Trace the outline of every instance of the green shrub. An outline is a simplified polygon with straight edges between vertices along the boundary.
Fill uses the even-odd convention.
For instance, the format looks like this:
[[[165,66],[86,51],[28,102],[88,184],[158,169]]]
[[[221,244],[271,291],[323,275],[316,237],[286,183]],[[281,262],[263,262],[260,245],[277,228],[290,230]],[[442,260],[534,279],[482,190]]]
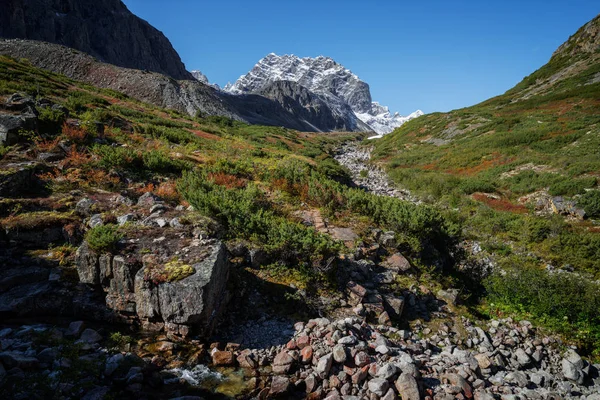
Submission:
[[[577,340],[589,350],[600,348],[600,315],[598,311],[600,304],[600,291],[598,285],[587,278],[575,274],[559,273],[549,273],[544,270],[529,266],[521,266],[508,269],[502,272],[498,271],[484,281],[489,301],[513,311],[530,313],[539,321],[546,324],[573,339]]]
[[[65,105],[69,110],[78,114],[87,110],[89,106],[94,106],[99,107],[104,106],[108,106],[111,104],[109,102],[102,98],[83,91],[71,91]]]
[[[200,139],[192,133],[186,130],[181,128],[161,126],[157,125],[142,125],[135,128],[141,133],[150,135],[156,138],[163,139],[176,144],[199,143]]]
[[[305,183],[312,169],[308,163],[295,157],[289,156],[279,161],[275,169],[272,173],[272,178],[277,179],[285,179],[288,183],[290,185]]]
[[[39,109],[38,123],[39,133],[45,133],[54,135],[60,133],[62,126],[66,119],[66,115],[62,111],[48,107]]]
[[[243,238],[255,242],[271,253],[292,264],[299,262],[307,262],[318,263],[331,256],[337,254],[340,248],[340,244],[329,237],[301,224],[289,221],[283,216],[277,214],[258,187],[252,184],[242,189],[228,189],[213,182],[208,178],[206,173],[196,172],[184,172],[178,184],[178,189],[185,199],[201,213],[205,215],[216,219],[226,227],[229,238]]]
[[[572,196],[584,193],[586,188],[590,188],[596,186],[596,178],[592,177],[585,178],[573,179],[568,179],[560,181],[550,186],[549,193],[554,196]]]
[[[496,184],[487,180],[475,178],[464,178],[460,184],[460,188],[465,194],[469,195],[477,192],[492,193],[496,191]]]
[[[114,332],[110,334],[107,345],[109,349],[117,350],[121,349],[128,344],[134,343],[135,341],[131,336],[123,334],[119,332]]]
[[[221,127],[233,127],[234,125],[234,120],[231,119],[223,116],[207,116],[204,120],[207,122],[217,125]]]
[[[108,169],[113,168],[134,169],[142,167],[142,160],[139,153],[128,147],[101,145],[95,145],[91,151],[99,157],[99,164],[103,167]]]
[[[117,243],[124,237],[118,231],[118,226],[111,224],[98,226],[89,230],[86,234],[85,239],[91,249],[97,252],[115,250]]]
[[[142,158],[144,167],[149,170],[154,172],[173,173],[178,173],[183,170],[191,168],[191,164],[183,160],[177,160],[173,159],[163,151],[155,150],[150,151],[144,152]]]
[[[209,167],[209,171],[216,173],[222,173],[232,175],[239,177],[248,179],[252,179],[254,172],[254,165],[251,160],[247,159],[235,159],[219,158],[214,164]]]
[[[596,218],[600,217],[600,190],[592,190],[587,192],[579,198],[577,202],[579,207],[583,208],[589,217]]]
[[[349,184],[351,182],[351,178],[349,170],[338,163],[337,161],[330,157],[328,157],[323,160],[319,162],[316,170],[327,177],[341,183]]]
[[[509,184],[509,188],[513,193],[520,194],[526,194],[553,185],[562,179],[559,175],[550,173],[538,173],[532,170],[526,170],[506,180]]]

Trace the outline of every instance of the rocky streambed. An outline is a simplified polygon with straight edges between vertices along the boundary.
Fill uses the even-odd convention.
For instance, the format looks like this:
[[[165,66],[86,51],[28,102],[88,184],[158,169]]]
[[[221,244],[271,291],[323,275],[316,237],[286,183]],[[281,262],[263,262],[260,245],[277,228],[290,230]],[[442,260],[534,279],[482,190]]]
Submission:
[[[368,162],[370,161],[372,148],[360,145],[355,142],[350,142],[345,144],[338,149],[334,157],[339,163],[350,171],[353,182],[358,186],[378,195],[395,197],[416,203],[420,203],[418,199],[411,195],[409,191],[405,189],[401,190],[395,187],[391,184],[387,175],[381,168]]]

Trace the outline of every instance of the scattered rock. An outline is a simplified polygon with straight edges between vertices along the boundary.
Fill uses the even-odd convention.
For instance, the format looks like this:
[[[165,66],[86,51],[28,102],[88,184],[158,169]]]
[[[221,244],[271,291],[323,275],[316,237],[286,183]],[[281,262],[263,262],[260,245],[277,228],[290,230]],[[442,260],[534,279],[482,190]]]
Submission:
[[[86,329],[82,332],[79,340],[81,341],[81,342],[93,344],[91,343],[96,343],[102,340],[102,336],[95,331],[95,330],[91,329],[87,328],[89,329]]]

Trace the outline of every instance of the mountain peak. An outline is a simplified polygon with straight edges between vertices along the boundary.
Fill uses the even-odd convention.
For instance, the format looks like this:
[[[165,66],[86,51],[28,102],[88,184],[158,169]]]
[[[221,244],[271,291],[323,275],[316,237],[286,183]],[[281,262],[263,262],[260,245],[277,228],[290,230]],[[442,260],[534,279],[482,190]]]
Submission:
[[[324,98],[329,105],[340,114],[347,113],[347,108],[342,105],[349,106],[355,116],[369,126],[378,133],[388,133],[406,121],[408,117],[403,117],[397,114],[392,115],[387,107],[382,106],[372,101],[369,85],[348,69],[331,58],[322,55],[315,57],[299,57],[292,54],[278,55],[274,53],[270,53],[259,61],[248,74],[242,76],[232,85],[228,85],[225,90],[233,94],[258,93],[273,83],[280,81],[291,81]]]

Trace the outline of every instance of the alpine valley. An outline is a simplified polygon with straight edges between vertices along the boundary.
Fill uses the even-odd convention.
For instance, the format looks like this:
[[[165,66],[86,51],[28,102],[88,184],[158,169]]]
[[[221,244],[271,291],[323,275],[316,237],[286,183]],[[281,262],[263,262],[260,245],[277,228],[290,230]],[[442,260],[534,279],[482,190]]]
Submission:
[[[504,94],[467,108],[444,113],[397,115],[373,101],[368,84],[330,58],[267,54],[249,73],[222,89],[198,71],[189,72],[165,35],[129,11],[120,0],[2,0],[0,8],[0,399],[162,399],[493,400],[600,399],[600,46],[600,15],[583,26],[561,45],[546,64]]]

